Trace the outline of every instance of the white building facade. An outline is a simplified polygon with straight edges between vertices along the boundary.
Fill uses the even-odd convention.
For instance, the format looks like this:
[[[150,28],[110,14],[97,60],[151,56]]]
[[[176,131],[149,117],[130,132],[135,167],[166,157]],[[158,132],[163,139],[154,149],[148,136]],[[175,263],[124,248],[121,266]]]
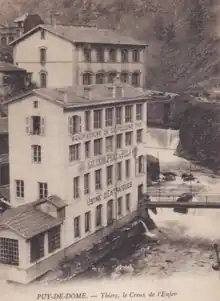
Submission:
[[[95,242],[106,229],[121,225],[133,218],[137,209],[137,202],[146,191],[147,176],[146,171],[146,152],[145,148],[147,105],[144,93],[139,90],[132,96],[131,89],[125,85],[119,88],[120,94],[115,93],[115,87],[95,88],[91,91],[94,96],[83,97],[69,91],[43,89],[35,90],[19,98],[12,100],[8,108],[10,138],[9,142],[10,152],[10,199],[12,207],[18,207],[51,197],[56,196],[63,201],[63,205],[59,202],[55,204],[56,210],[52,210],[51,206],[37,208],[54,219],[49,222],[57,229],[59,223],[55,223],[55,218],[61,218],[59,231],[54,234],[53,241],[59,242],[53,252],[39,252],[37,256],[38,268],[35,273],[33,272],[34,262],[29,262],[30,255],[22,259],[25,271],[23,280],[16,279],[24,283],[28,282],[46,272],[51,265],[64,257],[63,250],[68,250],[68,254],[73,253],[77,244],[84,248],[86,244]],[[23,237],[20,252],[25,249],[27,254],[31,252],[31,245],[24,244]],[[32,270],[31,275],[27,274],[30,267]],[[46,240],[49,244],[49,233]],[[26,237],[32,236],[29,232]],[[45,247],[45,239],[42,243]],[[5,238],[5,227],[3,233]],[[81,250],[77,246],[77,251]]]

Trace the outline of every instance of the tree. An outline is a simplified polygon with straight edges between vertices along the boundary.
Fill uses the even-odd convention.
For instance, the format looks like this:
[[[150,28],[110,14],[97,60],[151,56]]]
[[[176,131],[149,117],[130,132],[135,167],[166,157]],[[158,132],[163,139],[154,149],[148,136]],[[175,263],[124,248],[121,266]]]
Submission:
[[[160,41],[163,40],[164,34],[164,21],[162,16],[160,15],[159,15],[155,18],[155,22],[153,28],[154,26],[154,32],[157,39],[158,40]]]

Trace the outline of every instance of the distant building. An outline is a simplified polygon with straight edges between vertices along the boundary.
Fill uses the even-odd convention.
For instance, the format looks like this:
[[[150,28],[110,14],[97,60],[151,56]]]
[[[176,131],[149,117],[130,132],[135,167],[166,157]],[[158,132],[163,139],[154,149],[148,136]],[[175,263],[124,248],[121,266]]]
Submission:
[[[135,217],[138,202],[146,191],[146,157],[145,142],[147,107],[145,93],[139,88],[134,88],[127,84],[94,85],[89,88],[81,86],[54,89],[44,88],[34,90],[13,99],[8,103],[10,162],[10,202],[12,209],[4,212],[0,218],[0,278],[23,283],[28,283],[52,269],[67,256],[71,257],[78,252],[90,247],[106,235]]]
[[[4,24],[0,24],[0,46],[8,45],[10,43],[14,40],[20,37],[27,29],[31,29],[39,24],[43,22],[39,16],[40,15],[33,14],[35,15],[31,15],[27,13],[26,13],[21,16],[15,19],[12,24],[8,25]]]
[[[135,87],[144,87],[145,77],[145,56],[146,42],[136,40],[130,36],[126,36],[116,31],[103,29],[99,29],[95,27],[67,26],[55,25],[39,25],[11,43],[14,49],[14,63],[33,74],[33,81],[40,87],[65,87],[77,85],[82,85],[87,86],[95,84],[103,84],[112,83],[115,77],[120,77],[121,82],[127,83]]]
[[[29,76],[26,71],[26,70],[19,68],[9,63],[2,61],[0,61],[0,101],[3,102],[7,97],[14,96],[19,93],[24,92],[28,84],[28,76]]]

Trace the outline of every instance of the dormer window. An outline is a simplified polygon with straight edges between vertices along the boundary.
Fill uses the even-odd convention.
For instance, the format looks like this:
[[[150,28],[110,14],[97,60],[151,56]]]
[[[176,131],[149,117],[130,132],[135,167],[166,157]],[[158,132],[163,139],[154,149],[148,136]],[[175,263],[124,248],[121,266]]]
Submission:
[[[81,117],[76,115],[75,115],[71,117],[69,117],[69,134],[73,135],[81,132]]]
[[[45,31],[43,30],[41,30],[41,39],[44,40],[45,38]]]

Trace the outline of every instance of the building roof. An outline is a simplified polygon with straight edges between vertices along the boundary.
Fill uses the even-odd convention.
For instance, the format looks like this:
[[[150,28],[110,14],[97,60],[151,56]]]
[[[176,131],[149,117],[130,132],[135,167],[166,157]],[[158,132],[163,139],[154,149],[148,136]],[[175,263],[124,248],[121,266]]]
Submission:
[[[73,43],[99,44],[107,44],[122,45],[147,46],[146,41],[139,41],[130,36],[122,35],[124,34],[114,30],[106,29],[101,29],[94,27],[79,26],[61,25],[51,26],[53,25],[40,24],[17,39],[11,42],[10,45],[14,45],[16,44],[38,30],[43,29],[70,42]]]
[[[0,61],[0,72],[26,72],[26,70],[18,67],[14,65],[4,61]]]
[[[8,133],[8,118],[6,117],[0,117],[0,134],[4,134]]]
[[[114,84],[110,84],[92,85],[88,87],[89,90],[83,86],[78,86],[62,88],[45,88],[35,89],[22,95],[12,98],[6,103],[9,104],[22,99],[28,96],[32,95],[36,95],[43,98],[48,100],[67,109],[70,108],[75,108],[93,106],[115,103],[116,102],[130,102],[130,101],[146,99],[148,96],[144,90],[140,88],[135,88],[125,83],[119,85],[122,89],[122,95],[115,98],[113,98],[113,94],[112,90],[115,86]]]
[[[61,220],[55,218],[37,209],[31,204],[26,204],[10,209],[6,210],[0,217],[0,227],[5,227],[10,229],[16,233],[20,236],[26,239],[30,239],[30,238],[35,236],[61,224]]]
[[[58,209],[60,209],[66,206],[67,206],[67,205],[64,200],[63,200],[57,196],[56,195],[52,195],[45,199],[38,200],[33,203],[31,203],[35,206],[37,206],[41,204],[46,203],[46,202],[51,204]]]

